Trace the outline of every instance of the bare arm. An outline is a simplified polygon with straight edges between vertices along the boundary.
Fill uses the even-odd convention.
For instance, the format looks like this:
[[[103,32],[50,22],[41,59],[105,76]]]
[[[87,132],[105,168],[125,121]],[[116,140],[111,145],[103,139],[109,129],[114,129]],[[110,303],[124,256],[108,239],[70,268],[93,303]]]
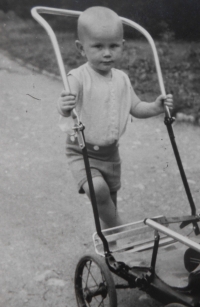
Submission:
[[[131,111],[131,115],[137,118],[147,118],[155,116],[160,114],[164,112],[164,107],[165,105],[171,109],[172,107],[173,109],[173,96],[170,94],[166,95],[167,96],[162,95],[158,96],[156,100],[153,102],[149,102],[139,101],[136,105],[132,106]]]

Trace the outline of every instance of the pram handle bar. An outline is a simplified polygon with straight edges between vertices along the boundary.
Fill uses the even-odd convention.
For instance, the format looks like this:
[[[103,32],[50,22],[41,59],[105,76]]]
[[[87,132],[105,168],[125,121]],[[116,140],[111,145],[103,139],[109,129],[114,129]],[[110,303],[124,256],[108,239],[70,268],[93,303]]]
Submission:
[[[36,7],[32,8],[31,13],[34,18],[46,31],[50,38],[56,57],[61,76],[64,86],[65,90],[70,91],[70,88],[65,69],[58,42],[55,34],[48,22],[42,17],[41,18],[40,14],[50,14],[64,16],[72,16],[76,17],[80,15],[81,12],[74,11],[70,11],[59,9],[44,7]],[[72,118],[73,118],[78,125],[80,122],[78,115],[75,109],[73,109],[71,113]]]
[[[38,22],[40,24],[44,27],[48,34],[51,40],[56,56],[61,75],[64,85],[65,89],[69,89],[69,84],[68,84],[64,66],[59,46],[54,32],[50,26],[44,18],[39,15],[42,14],[50,14],[64,16],[78,17],[82,13],[79,11],[68,10],[45,7],[34,7],[31,11],[32,15]],[[151,36],[143,27],[136,23],[125,18],[120,17],[123,23],[131,27],[136,29],[144,35],[148,41],[150,45],[152,50],[156,68],[159,83],[161,94],[166,95],[160,64],[155,44]],[[165,111],[166,117],[171,118],[169,108],[165,105]],[[71,117],[77,117],[76,111],[74,110]]]
[[[180,242],[193,249],[200,253],[200,244],[197,243],[182,235],[162,225],[151,219],[148,218],[144,220],[144,223],[149,226],[156,230],[157,230],[170,237]]]
[[[163,78],[160,65],[158,54],[156,49],[155,44],[151,36],[143,27],[136,23],[130,20],[123,17],[120,17],[122,21],[124,24],[136,29],[137,30],[145,36],[148,41],[150,45],[152,50],[155,63],[156,70],[161,93],[162,95],[166,95],[165,87],[164,85]],[[171,118],[171,115],[168,107],[166,105],[165,107],[165,111],[166,117]]]

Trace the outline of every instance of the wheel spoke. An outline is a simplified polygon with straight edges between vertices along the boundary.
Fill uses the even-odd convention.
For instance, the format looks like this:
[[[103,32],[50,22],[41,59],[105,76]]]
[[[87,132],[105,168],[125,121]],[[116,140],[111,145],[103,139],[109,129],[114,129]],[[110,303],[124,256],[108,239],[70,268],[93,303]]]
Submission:
[[[89,278],[89,274],[98,288],[98,282],[97,284],[96,280],[91,271],[91,263],[92,263],[90,260],[90,266],[89,270],[86,264],[86,267],[88,271],[88,280]]]
[[[194,263],[200,264],[200,259],[196,258],[190,258],[191,262]]]
[[[95,301],[99,304],[99,299],[98,301],[97,297],[94,297]],[[100,303],[101,303],[101,302],[100,301]],[[99,306],[99,305],[98,304],[98,306]]]
[[[103,296],[100,302],[99,301],[96,297],[95,297],[94,297],[97,303],[98,303],[98,307],[104,307],[104,299]]]
[[[88,262],[86,263],[86,267],[88,271],[87,277],[86,280],[86,284],[87,284],[90,273],[91,265],[92,261],[90,261],[89,264],[89,269],[88,266]]]
[[[102,300],[99,305],[99,307],[103,306],[102,307],[104,306],[104,301],[103,303],[104,299],[102,297]]]

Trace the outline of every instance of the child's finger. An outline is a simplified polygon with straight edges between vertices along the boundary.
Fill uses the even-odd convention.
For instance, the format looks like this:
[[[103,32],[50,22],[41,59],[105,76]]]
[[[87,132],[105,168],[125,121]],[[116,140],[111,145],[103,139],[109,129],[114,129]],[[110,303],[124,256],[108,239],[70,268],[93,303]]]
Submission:
[[[172,107],[173,109],[173,102],[169,101],[165,101],[164,104],[166,106],[171,109]]]
[[[75,97],[76,95],[65,90],[64,89],[61,93],[61,97],[70,96],[71,96]]]
[[[166,102],[165,105],[169,107],[173,107],[173,103],[169,102]]]
[[[62,105],[65,106],[75,106],[75,102],[71,101],[66,101],[68,102],[63,102]]]
[[[66,95],[68,96],[63,96],[62,99],[63,102],[68,101],[75,101],[75,98],[77,97],[70,95]]]
[[[70,111],[75,108],[74,104],[73,106],[64,106],[62,107],[62,111]]]
[[[168,101],[173,101],[173,95],[172,94],[168,94],[168,96],[167,94],[165,100]]]
[[[162,102],[163,104],[166,100],[167,96],[165,95],[160,95],[158,98],[158,100]]]
[[[69,92],[65,91],[67,90],[62,90],[61,94],[61,98],[62,97],[69,95]]]
[[[166,97],[169,98],[173,98],[173,95],[171,94],[167,94]]]

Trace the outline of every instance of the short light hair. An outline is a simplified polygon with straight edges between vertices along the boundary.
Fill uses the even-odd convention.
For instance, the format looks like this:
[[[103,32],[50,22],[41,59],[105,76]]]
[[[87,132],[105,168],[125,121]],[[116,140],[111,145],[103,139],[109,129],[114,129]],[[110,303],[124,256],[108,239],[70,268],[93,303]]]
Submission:
[[[118,28],[119,33],[121,33],[122,38],[123,36],[123,27],[122,22],[120,18],[114,11],[110,9],[105,7],[95,6],[96,7],[91,7],[87,9],[83,12],[80,15],[78,19],[78,24],[77,31],[79,40],[83,40],[85,33],[92,27],[104,26],[106,30],[106,27],[112,27],[117,26]]]

